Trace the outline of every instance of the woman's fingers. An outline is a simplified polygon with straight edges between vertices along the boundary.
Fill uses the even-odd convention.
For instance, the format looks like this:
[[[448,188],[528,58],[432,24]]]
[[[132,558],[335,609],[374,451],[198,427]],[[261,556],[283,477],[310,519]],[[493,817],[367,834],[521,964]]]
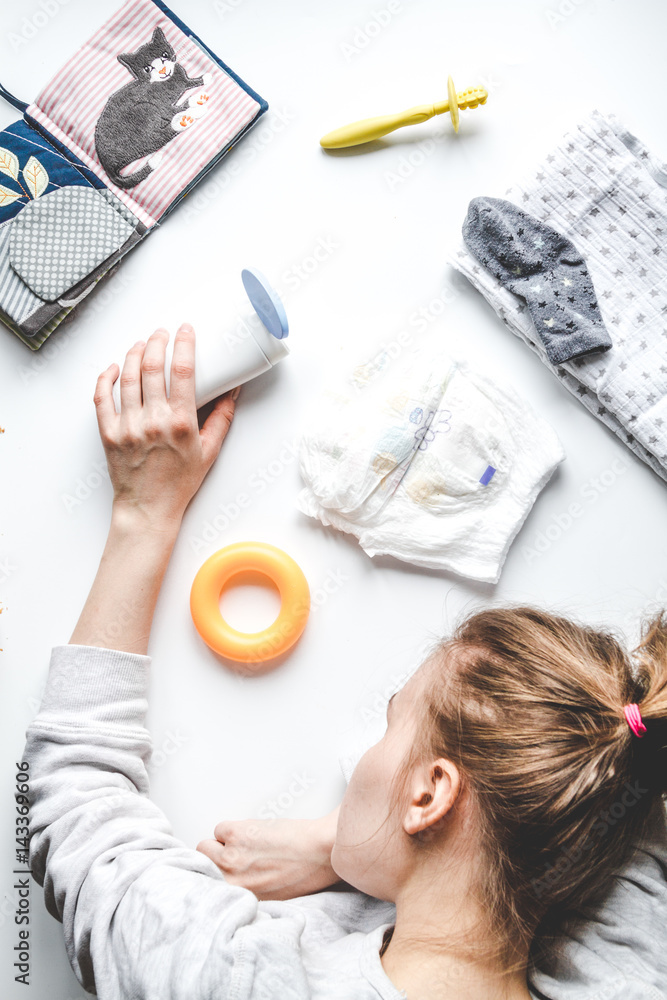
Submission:
[[[236,401],[241,387],[237,387],[220,398],[204,423],[200,431],[200,437],[204,459],[207,465],[211,465],[219,453],[223,442],[231,425],[234,416]]]
[[[169,400],[173,409],[185,409],[196,413],[195,398],[195,332],[190,324],[182,324],[175,337],[170,373],[170,389]]]
[[[139,409],[142,403],[141,368],[141,362],[145,346],[145,341],[139,341],[127,353],[120,377],[120,395],[121,413]]]
[[[121,369],[114,363],[107,368],[98,378],[94,398],[100,436],[103,441],[110,439],[113,426],[118,416],[115,409],[112,392],[112,387]]]
[[[166,387],[164,370],[165,362],[166,347],[170,334],[164,329],[160,328],[151,335],[146,343],[141,364],[141,382],[144,405],[149,406],[166,401]]]
[[[227,864],[223,861],[224,846],[215,839],[209,838],[201,841],[197,846],[196,850],[204,854],[212,860],[217,865],[221,868]]]
[[[229,821],[220,821],[214,829],[214,838],[223,844],[233,835],[233,824]]]

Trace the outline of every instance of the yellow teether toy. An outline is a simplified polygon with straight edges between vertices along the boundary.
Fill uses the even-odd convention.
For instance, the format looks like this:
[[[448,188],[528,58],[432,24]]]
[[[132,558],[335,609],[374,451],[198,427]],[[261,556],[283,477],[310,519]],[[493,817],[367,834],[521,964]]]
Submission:
[[[232,544],[219,550],[206,560],[195,577],[190,593],[190,609],[196,629],[209,647],[228,659],[258,666],[285,653],[299,639],[306,625],[310,608],[310,594],[306,578],[297,563],[284,551],[267,543],[250,541]],[[261,574],[273,582],[281,595],[281,610],[275,621],[266,629],[253,633],[242,633],[227,623],[220,612],[219,602],[222,591],[233,577],[248,571]]]
[[[488,94],[485,88],[478,87],[457,93],[451,76],[448,76],[448,99],[435,104],[416,106],[402,113],[365,119],[342,127],[327,134],[320,141],[320,145],[325,148],[344,148],[377,139],[403,126],[421,123],[436,115],[449,111],[454,130],[458,133],[459,123],[459,111],[475,107],[486,102]]]

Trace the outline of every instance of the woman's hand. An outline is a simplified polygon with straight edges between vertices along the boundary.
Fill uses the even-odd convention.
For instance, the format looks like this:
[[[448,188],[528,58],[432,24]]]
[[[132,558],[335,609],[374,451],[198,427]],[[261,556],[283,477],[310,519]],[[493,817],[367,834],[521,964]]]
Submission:
[[[237,391],[221,397],[199,431],[195,401],[194,360],[194,330],[185,324],[176,335],[170,377],[170,398],[166,398],[164,368],[168,332],[160,330],[128,351],[122,373],[120,388],[121,410],[116,413],[111,389],[120,372],[114,363],[98,379],[94,398],[101,438],[105,449],[114,495],[109,534],[95,580],[70,640],[73,644],[90,645],[146,654],[154,611],[166,568],[179,531],[183,513],[215,459],[231,423]]]
[[[331,853],[335,839],[338,808],[324,818],[312,820],[294,819],[246,820],[221,822],[214,829],[214,838],[202,840],[196,848],[211,859],[220,869],[229,883],[251,889],[259,899],[284,900],[316,892],[329,887],[341,881],[330,865]]]
[[[170,372],[170,396],[166,395],[164,368],[169,335],[165,329],[156,330],[145,343],[140,341],[127,353],[122,372],[115,363],[99,376],[94,398],[100,434],[106,455],[110,478],[114,488],[114,512],[129,511],[150,525],[180,524],[184,512],[216,458],[233,419],[238,388],[220,398],[200,431],[197,418],[194,375],[195,333],[191,325],[183,324],[176,335]],[[115,411],[112,388],[120,372],[120,414]]]

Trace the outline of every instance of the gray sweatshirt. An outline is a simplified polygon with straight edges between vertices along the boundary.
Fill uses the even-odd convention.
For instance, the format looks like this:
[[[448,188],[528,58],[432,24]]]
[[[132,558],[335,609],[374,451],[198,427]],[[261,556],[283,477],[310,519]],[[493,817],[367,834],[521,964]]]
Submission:
[[[153,745],[145,724],[150,657],[77,644],[54,647],[41,710],[27,729],[24,757],[30,772],[30,863],[34,879],[44,888],[46,909],[62,923],[69,962],[83,987],[103,1000],[406,1000],[384,972],[379,955],[383,937],[395,920],[395,907],[357,891],[326,891],[286,901],[259,901],[251,890],[231,885],[211,860],[173,836],[168,819],[150,799],[147,768]],[[595,917],[574,937],[564,938],[550,966],[531,973],[531,996],[537,1000],[667,1000],[667,831],[664,807],[658,805],[652,838],[640,845]]]

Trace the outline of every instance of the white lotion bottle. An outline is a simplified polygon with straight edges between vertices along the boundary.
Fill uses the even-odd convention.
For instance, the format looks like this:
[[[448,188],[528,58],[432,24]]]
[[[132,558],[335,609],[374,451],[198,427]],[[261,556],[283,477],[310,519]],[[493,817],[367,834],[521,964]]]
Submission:
[[[288,323],[282,302],[265,277],[257,269],[244,269],[242,273],[243,284],[255,312],[239,317],[235,326],[225,334],[197,335],[195,341],[195,388],[197,409],[231,389],[248,381],[268,370],[290,352],[285,340],[288,333]],[[168,396],[170,387],[170,370],[175,338],[170,337],[165,354],[165,379]],[[120,375],[114,384],[113,396],[117,412],[120,412]]]

